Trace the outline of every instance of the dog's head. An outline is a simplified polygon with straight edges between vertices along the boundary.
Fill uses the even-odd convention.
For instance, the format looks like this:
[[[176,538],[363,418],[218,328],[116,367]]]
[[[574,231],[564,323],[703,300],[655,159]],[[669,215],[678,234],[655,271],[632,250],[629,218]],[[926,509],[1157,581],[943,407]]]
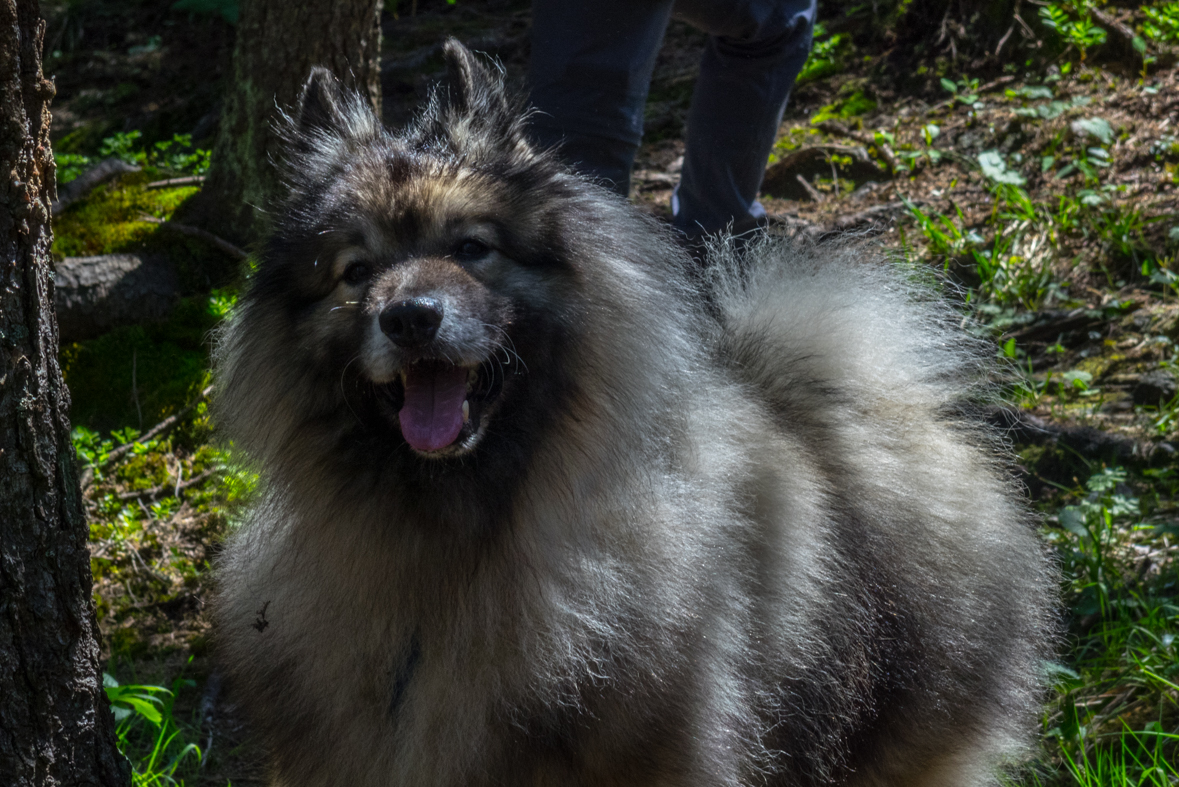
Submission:
[[[450,77],[416,120],[398,134],[384,128],[361,97],[344,91],[326,70],[315,69],[286,128],[288,198],[276,213],[274,230],[221,350],[221,419],[238,443],[270,466],[312,453],[335,452],[330,466],[361,473],[384,466],[387,477],[440,479],[476,473],[490,483],[519,472],[539,434],[555,419],[584,418],[578,403],[615,400],[640,381],[626,369],[650,367],[669,345],[661,333],[682,334],[675,319],[678,254],[662,229],[604,190],[583,181],[526,139],[524,106],[506,95],[501,78],[455,41],[445,45]]]

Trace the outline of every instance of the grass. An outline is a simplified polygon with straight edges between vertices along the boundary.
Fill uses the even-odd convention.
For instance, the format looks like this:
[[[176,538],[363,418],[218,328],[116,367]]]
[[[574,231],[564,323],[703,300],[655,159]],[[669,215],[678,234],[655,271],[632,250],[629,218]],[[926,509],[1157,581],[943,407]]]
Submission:
[[[1055,545],[1063,570],[1068,629],[1063,663],[1053,667],[1054,697],[1044,716],[1044,757],[1021,783],[1029,785],[1174,785],[1178,779],[1179,734],[1175,732],[1179,717],[1179,568],[1172,559],[1153,565],[1150,556],[1167,553],[1167,545],[1179,535],[1179,527],[1159,515],[1177,493],[1174,468],[1134,476],[1122,467],[1104,467],[1095,471],[1082,486],[1064,491],[1063,504],[1049,517],[1044,536]]]
[[[104,674],[104,686],[116,720],[116,734],[120,750],[130,761],[132,768],[132,786],[137,787],[184,787],[202,762],[202,749],[193,741],[199,730],[192,726],[180,723],[174,715],[176,696],[181,689],[196,687],[195,681],[180,676],[174,680],[171,689],[152,685],[120,685],[111,674]]]

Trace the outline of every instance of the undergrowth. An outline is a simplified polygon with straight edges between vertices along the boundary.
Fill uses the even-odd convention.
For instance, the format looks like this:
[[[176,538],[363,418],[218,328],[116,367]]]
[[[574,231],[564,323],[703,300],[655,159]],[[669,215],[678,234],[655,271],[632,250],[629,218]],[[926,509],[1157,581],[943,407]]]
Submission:
[[[1061,663],[1051,666],[1054,697],[1043,718],[1045,757],[1023,783],[1168,787],[1178,781],[1179,732],[1179,567],[1170,548],[1179,536],[1172,505],[1179,483],[1174,467],[1134,475],[1119,467],[1103,467],[1093,472],[1083,485],[1062,491],[1061,505],[1048,519],[1044,537],[1055,546],[1064,572],[1063,594],[1067,612],[1066,650]]]
[[[196,687],[195,681],[180,676],[173,681],[171,690],[160,686],[135,684],[121,685],[111,674],[104,674],[104,687],[116,721],[116,735],[120,751],[127,757],[132,767],[132,786],[137,787],[184,787],[202,762],[202,750],[192,739],[197,731],[193,726],[181,723],[174,714],[176,694],[183,689]]]

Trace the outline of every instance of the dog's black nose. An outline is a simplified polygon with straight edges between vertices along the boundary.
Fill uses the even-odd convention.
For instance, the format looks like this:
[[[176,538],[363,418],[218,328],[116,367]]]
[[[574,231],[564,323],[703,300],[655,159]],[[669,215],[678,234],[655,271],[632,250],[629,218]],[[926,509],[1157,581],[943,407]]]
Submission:
[[[443,306],[438,300],[427,297],[419,297],[392,304],[380,312],[379,323],[382,330],[396,345],[405,348],[421,347],[434,339],[443,318]]]

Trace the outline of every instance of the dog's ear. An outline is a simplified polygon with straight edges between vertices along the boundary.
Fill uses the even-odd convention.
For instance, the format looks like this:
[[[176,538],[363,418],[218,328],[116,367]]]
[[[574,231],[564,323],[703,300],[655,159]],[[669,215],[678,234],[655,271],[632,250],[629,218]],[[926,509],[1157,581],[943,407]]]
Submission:
[[[509,107],[501,76],[492,74],[480,59],[453,36],[444,43],[443,52],[448,74],[448,89],[447,102],[451,109],[462,115],[479,115],[488,118],[505,113]]]
[[[340,134],[347,129],[344,106],[346,99],[343,86],[328,69],[318,66],[313,68],[302,90],[295,118],[295,126],[301,135],[313,135],[317,133]]]

